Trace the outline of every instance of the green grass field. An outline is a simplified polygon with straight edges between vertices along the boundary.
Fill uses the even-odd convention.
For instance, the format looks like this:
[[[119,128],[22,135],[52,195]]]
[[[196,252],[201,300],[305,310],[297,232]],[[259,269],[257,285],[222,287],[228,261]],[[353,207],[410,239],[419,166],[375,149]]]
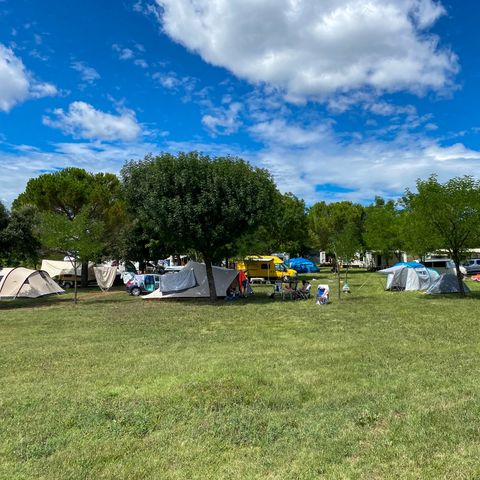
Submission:
[[[256,479],[467,479],[480,478],[480,287],[467,299],[430,297],[417,293],[384,293],[382,278],[374,274],[354,273],[349,281],[353,293],[339,303],[334,289],[332,304],[317,307],[313,298],[307,301],[272,301],[266,296],[272,287],[257,287],[255,299],[233,302],[173,301],[147,302],[120,291],[105,294],[93,289],[81,293],[78,307],[71,304],[71,295],[36,301],[1,302],[0,307],[0,479]],[[331,274],[319,274],[315,277],[336,286]]]

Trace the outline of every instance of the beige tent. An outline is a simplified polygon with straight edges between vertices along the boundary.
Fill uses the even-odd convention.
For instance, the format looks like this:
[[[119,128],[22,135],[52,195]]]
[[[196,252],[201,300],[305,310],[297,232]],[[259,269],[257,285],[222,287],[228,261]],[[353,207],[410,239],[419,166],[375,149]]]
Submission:
[[[210,292],[206,272],[206,265],[191,261],[180,272],[166,274],[161,277],[168,281],[164,282],[170,286],[162,288],[162,281],[160,288],[141,298],[148,299],[173,298],[195,298],[210,297]],[[224,297],[228,288],[238,277],[240,271],[213,266],[213,273],[217,296]],[[175,282],[181,289],[181,285],[192,285],[189,280],[194,277],[193,285],[181,290],[175,289]]]
[[[70,261],[43,260],[42,259],[41,269],[49,274],[52,278],[61,276],[62,275],[74,275],[74,269]],[[81,274],[81,268],[80,264],[77,268],[77,275],[80,276]]]
[[[51,278],[46,272],[19,267],[17,268],[5,268],[0,270],[0,299],[31,298],[35,298],[47,295],[65,293]]]

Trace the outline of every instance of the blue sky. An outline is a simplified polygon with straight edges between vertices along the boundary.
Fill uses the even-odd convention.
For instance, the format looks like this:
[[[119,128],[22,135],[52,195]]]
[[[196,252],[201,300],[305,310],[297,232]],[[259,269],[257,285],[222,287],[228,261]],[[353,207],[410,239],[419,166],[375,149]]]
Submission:
[[[480,162],[479,42],[477,36],[480,5],[477,1],[389,0],[151,0],[59,1],[0,0],[0,200],[8,205],[24,188],[30,177],[74,165],[93,171],[119,171],[126,160],[142,158],[145,154],[195,149],[212,155],[235,154],[271,171],[282,191],[290,191],[311,202],[347,199],[367,203],[377,195],[396,198],[418,178],[437,173],[442,180],[461,174],[477,175]]]

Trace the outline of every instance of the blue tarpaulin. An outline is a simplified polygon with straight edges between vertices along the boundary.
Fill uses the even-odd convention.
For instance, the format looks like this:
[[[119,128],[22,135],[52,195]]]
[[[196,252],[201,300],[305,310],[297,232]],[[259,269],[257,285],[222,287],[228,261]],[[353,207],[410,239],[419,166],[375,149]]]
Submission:
[[[311,261],[307,259],[299,257],[301,258],[293,258],[288,261],[288,267],[293,269],[300,273],[315,273],[320,271],[318,267]]]

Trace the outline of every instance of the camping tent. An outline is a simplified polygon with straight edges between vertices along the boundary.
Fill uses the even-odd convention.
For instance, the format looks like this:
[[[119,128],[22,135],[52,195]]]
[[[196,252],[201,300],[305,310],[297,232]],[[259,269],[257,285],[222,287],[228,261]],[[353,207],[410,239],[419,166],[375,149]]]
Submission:
[[[71,261],[44,260],[46,259],[42,260],[41,269],[49,274],[53,278],[63,276],[74,276],[74,269]],[[89,280],[93,280],[95,277],[93,269],[94,263],[89,261],[88,267],[89,271],[88,276],[89,276]],[[81,263],[77,267],[77,276],[80,277],[81,275]]]
[[[293,269],[300,273],[315,273],[320,271],[318,267],[311,261],[307,259],[299,257],[300,258],[293,258],[288,261],[288,266]]]
[[[0,270],[0,299],[31,298],[35,298],[47,295],[65,293],[51,278],[46,272],[19,267],[17,268],[5,268]]]
[[[426,292],[428,294],[435,294],[456,293],[460,293],[458,282],[456,275],[449,273],[445,273],[440,276],[429,288]],[[469,287],[464,283],[464,289],[465,293],[469,293],[470,291]]]
[[[210,297],[210,292],[206,272],[206,268],[205,264],[190,261],[179,273],[169,273],[161,276],[160,288],[142,298],[146,299],[173,298],[195,298]],[[213,273],[217,296],[224,297],[227,290],[238,277],[240,271],[213,266]]]
[[[377,272],[381,274],[387,275],[387,279],[386,290],[394,290],[421,291],[426,290],[439,278],[439,274],[434,270],[428,269],[418,262],[401,262],[391,267]]]
[[[58,277],[61,275],[74,275],[74,269],[70,261],[43,260],[42,259],[41,269],[49,274],[51,278]],[[77,275],[80,276],[81,274],[81,264],[77,268]]]

